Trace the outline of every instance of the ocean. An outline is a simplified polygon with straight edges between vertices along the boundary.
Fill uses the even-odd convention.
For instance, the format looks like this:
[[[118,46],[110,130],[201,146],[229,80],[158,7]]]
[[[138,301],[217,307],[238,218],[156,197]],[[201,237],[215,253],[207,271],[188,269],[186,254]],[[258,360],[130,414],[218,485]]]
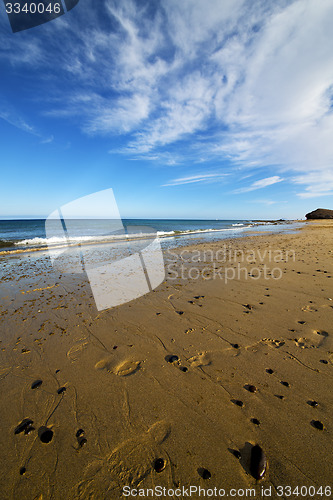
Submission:
[[[48,247],[57,247],[68,244],[93,243],[120,240],[144,238],[148,234],[152,237],[158,236],[163,247],[172,247],[183,246],[198,241],[215,241],[227,238],[240,237],[249,231],[262,232],[291,231],[297,228],[301,224],[291,221],[262,221],[240,220],[194,220],[172,219],[140,219],[106,220],[102,219],[88,220],[76,219],[66,220],[66,227],[58,221],[50,221],[46,227],[44,219],[26,219],[14,220],[0,220],[0,255],[8,255],[13,252],[15,254],[31,250],[44,250]]]

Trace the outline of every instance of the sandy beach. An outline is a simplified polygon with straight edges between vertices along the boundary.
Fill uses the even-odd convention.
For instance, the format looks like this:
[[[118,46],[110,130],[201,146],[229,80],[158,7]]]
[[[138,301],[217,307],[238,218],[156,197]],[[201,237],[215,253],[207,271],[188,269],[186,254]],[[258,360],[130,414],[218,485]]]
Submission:
[[[308,222],[293,234],[264,234],[198,245],[165,252],[166,279],[156,290],[133,301],[99,313],[96,309],[88,282],[80,275],[61,275],[52,268],[46,253],[21,255],[0,260],[3,273],[0,305],[1,465],[0,500],[103,499],[134,498],[125,492],[165,487],[169,498],[186,498],[186,488],[224,489],[226,497],[232,488],[239,491],[234,498],[244,497],[247,489],[255,490],[256,498],[263,498],[262,487],[274,498],[290,498],[284,487],[303,488],[306,498],[328,498],[326,487],[332,485],[333,379],[333,222]],[[251,469],[251,451],[257,443],[264,452],[268,464],[262,479],[256,480]]]

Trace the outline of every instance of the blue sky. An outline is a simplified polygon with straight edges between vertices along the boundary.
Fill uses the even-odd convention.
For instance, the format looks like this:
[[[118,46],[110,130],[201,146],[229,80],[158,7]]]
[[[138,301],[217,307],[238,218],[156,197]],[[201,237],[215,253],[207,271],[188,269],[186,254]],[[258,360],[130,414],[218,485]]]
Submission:
[[[31,215],[46,216],[59,206],[96,191],[113,187],[121,217],[192,218],[303,218],[305,213],[318,207],[333,208],[333,2],[329,0],[268,1],[258,0],[149,0],[80,0],[79,4],[64,16],[36,28],[12,34],[2,1],[0,5],[0,120],[1,216]]]

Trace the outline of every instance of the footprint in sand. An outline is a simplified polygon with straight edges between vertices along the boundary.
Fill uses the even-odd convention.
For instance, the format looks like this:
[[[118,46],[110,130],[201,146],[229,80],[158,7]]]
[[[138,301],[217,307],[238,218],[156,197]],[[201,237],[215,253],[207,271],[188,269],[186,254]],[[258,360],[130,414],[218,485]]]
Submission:
[[[104,359],[95,364],[95,370],[104,370],[110,373],[113,373],[119,376],[128,376],[133,374],[137,372],[141,367],[142,361],[137,361],[128,359],[117,363],[112,359]]]
[[[333,337],[323,330],[314,330],[313,333],[314,338],[318,341],[318,346],[322,346],[322,345],[329,351],[333,350]]]
[[[117,493],[126,485],[134,488],[138,486],[144,479],[157,473],[164,474],[164,470],[166,463],[161,457],[160,445],[167,439],[170,433],[170,427],[167,423],[160,421],[151,426],[148,431],[140,434],[119,444],[109,455],[93,461],[86,469],[84,473],[84,478],[75,488],[75,498],[81,499],[94,498],[113,498],[112,494]],[[156,462],[158,465],[158,470],[156,470]]]
[[[323,345],[324,344],[332,344],[332,342],[330,338],[329,337],[327,332],[322,330],[313,330],[313,332],[308,334],[308,337],[295,338],[294,340],[297,346],[303,349],[312,348],[317,348]]]
[[[82,353],[87,347],[88,346],[88,342],[83,342],[79,344],[77,344],[75,345],[70,348],[67,353],[67,357],[69,358],[71,362],[74,362],[78,360]]]
[[[316,312],[319,310],[312,305],[307,305],[303,307],[302,306],[302,311],[309,312]]]
[[[190,358],[188,361],[191,367],[195,368],[196,367],[205,366],[209,366],[212,362],[210,357],[207,353],[203,352]]]
[[[284,341],[276,339],[263,338],[262,341],[263,342],[271,347],[278,348],[279,348],[286,344],[285,343]]]
[[[300,339],[295,338],[294,340],[297,347],[299,347],[303,349],[305,349],[309,348],[314,347],[308,339],[304,338],[298,338]]]

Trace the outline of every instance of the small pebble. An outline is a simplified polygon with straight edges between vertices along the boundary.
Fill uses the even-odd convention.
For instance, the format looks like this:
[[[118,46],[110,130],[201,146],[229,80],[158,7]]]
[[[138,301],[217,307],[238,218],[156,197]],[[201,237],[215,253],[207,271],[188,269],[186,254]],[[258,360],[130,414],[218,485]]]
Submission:
[[[319,402],[318,404],[318,402],[314,400],[311,400],[306,403],[312,407],[318,407]]]
[[[320,362],[324,364],[328,364],[328,361],[324,359],[321,359]]]
[[[40,428],[38,432],[39,437],[42,442],[42,443],[47,444],[51,442],[53,438],[53,431],[50,429],[44,426]]]
[[[252,393],[256,393],[257,392],[257,388],[253,385],[246,385],[245,387],[248,391]]]
[[[244,403],[240,400],[232,400],[232,402],[236,405],[240,407],[243,407],[244,405]]]
[[[159,473],[163,471],[165,469],[166,463],[164,459],[162,458],[157,458],[154,463],[154,467],[155,471]]]
[[[184,366],[180,367],[180,370],[184,372],[187,372],[188,370],[188,368],[186,367],[182,367]]]
[[[31,389],[36,389],[40,387],[42,385],[43,381],[39,379],[35,381],[34,381],[31,386]]]
[[[60,396],[62,394],[66,391],[66,387],[62,387],[58,389],[57,392]]]
[[[167,362],[171,363],[175,362],[179,360],[179,357],[176,355],[170,355],[165,358]]]
[[[78,438],[78,443],[79,447],[83,447],[87,442],[87,439],[83,437],[79,437],[81,438]]]
[[[324,428],[324,426],[322,422],[318,420],[312,420],[311,422],[312,426],[319,430],[323,430]]]
[[[21,467],[19,473],[20,471],[20,475],[24,475],[26,472],[26,468],[25,467]]]
[[[267,460],[264,452],[260,446],[258,445],[254,445],[251,451],[250,470],[250,471],[253,477],[258,480],[263,478],[264,475],[266,471],[267,465]]]
[[[281,381],[281,384],[287,387],[291,386],[290,385],[289,383],[285,381]]]
[[[200,469],[199,468],[199,473],[201,477],[205,480],[211,479],[211,474],[209,470],[204,468]]]
[[[274,372],[274,370],[270,369],[266,369],[266,372],[269,374],[273,374]]]
[[[34,422],[30,419],[26,418],[15,428],[14,433],[16,435],[26,431],[26,430],[30,428],[33,423]]]

